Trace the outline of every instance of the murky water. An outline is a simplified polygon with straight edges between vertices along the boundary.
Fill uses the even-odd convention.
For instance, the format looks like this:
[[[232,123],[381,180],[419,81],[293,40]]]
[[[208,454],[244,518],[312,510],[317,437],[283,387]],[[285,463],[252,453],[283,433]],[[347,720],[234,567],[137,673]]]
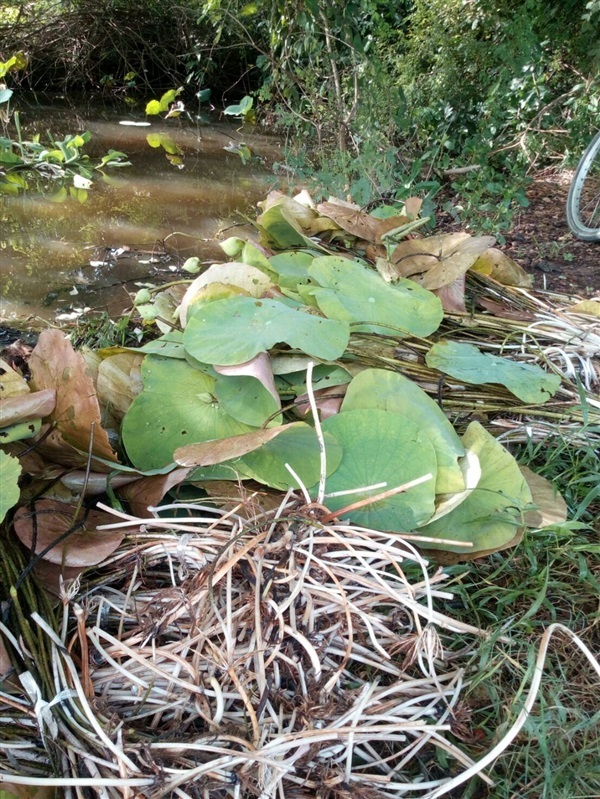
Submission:
[[[31,192],[15,197],[0,197],[0,320],[8,324],[35,314],[50,320],[79,312],[83,308],[106,308],[114,316],[130,306],[128,291],[136,291],[136,283],[157,283],[178,273],[182,261],[193,255],[208,261],[225,257],[214,240],[219,231],[235,221],[234,214],[238,210],[254,219],[256,202],[264,197],[273,176],[268,165],[279,153],[279,140],[265,136],[241,134],[234,125],[220,124],[199,127],[177,120],[153,121],[150,128],[119,125],[129,115],[113,114],[104,119],[46,110],[21,114],[26,136],[51,128],[53,135],[90,131],[93,138],[84,151],[92,155],[102,155],[111,148],[125,152],[133,165],[123,168],[106,168],[106,180],[99,174],[83,203],[71,195],[52,198]],[[242,140],[249,145],[255,158],[245,166],[239,156],[223,149]],[[173,151],[173,143],[181,152],[181,164],[171,163],[166,148]]]

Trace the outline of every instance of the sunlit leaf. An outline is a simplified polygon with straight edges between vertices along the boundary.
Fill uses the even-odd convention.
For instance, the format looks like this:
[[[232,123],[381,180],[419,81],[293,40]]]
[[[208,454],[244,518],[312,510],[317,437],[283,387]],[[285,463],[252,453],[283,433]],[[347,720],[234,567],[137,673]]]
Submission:
[[[437,464],[435,450],[426,432],[420,429],[411,421],[395,413],[374,409],[344,411],[323,421],[323,430],[333,435],[344,451],[339,468],[328,478],[326,485],[327,493],[362,489],[380,483],[385,483],[385,487],[372,488],[366,491],[326,499],[327,507],[334,512],[354,502],[374,496],[429,474],[433,477],[404,493],[396,494],[342,515],[354,523],[376,529],[397,532],[408,532],[431,517],[434,511],[435,485]]]
[[[443,543],[427,544],[427,548],[445,550],[464,554],[469,557],[474,557],[481,552],[497,551],[513,543],[519,526],[523,524],[523,512],[531,501],[531,492],[512,455],[477,422],[472,422],[463,436],[463,445],[477,455],[481,468],[481,476],[477,485],[457,508],[441,518],[420,528],[419,533],[436,538],[462,541],[466,545],[452,546]]]
[[[201,306],[190,319],[184,333],[184,346],[192,356],[205,363],[228,365],[243,363],[278,343],[282,342],[322,360],[335,360],[342,355],[349,341],[349,326],[344,322],[326,319],[288,308],[285,304],[274,300],[245,297],[235,297]]]
[[[375,332],[384,335],[407,335],[428,336],[437,329],[443,317],[441,302],[430,292],[407,280],[399,281],[392,285],[388,284],[374,271],[342,257],[327,256],[314,259],[308,269],[309,275],[320,285],[305,290],[315,298],[321,311],[329,318],[354,323],[366,323],[352,328],[357,331]]]
[[[393,371],[378,369],[366,369],[355,376],[348,388],[342,407],[342,412],[360,409],[376,409],[396,413],[410,420],[420,429],[425,431],[436,452],[437,474],[435,485],[436,494],[460,492],[465,486],[463,474],[458,461],[465,453],[464,447],[450,422],[434,400],[429,397],[416,383]]]

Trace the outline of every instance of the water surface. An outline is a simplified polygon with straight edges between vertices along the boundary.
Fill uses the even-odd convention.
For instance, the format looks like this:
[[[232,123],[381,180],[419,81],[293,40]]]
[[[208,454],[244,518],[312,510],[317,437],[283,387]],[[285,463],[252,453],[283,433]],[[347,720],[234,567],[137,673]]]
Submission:
[[[112,148],[126,153],[132,165],[124,168],[106,168],[106,180],[99,173],[84,203],[71,196],[29,193],[0,197],[0,321],[11,324],[33,315],[59,320],[84,308],[107,309],[114,317],[131,305],[129,291],[136,291],[137,283],[158,283],[179,274],[182,262],[193,254],[208,262],[225,258],[215,241],[220,231],[241,218],[235,211],[254,219],[256,202],[263,198],[273,177],[269,164],[277,155],[280,144],[275,138],[239,132],[235,126],[222,123],[199,127],[177,120],[153,121],[150,127],[124,126],[118,122],[132,118],[127,114],[107,113],[103,118],[48,108],[21,114],[25,138],[48,129],[59,138],[66,133],[92,132],[92,139],[84,151],[97,157]],[[245,166],[238,155],[227,152],[224,147],[246,141],[256,158]],[[174,158],[162,146],[150,147],[148,133],[155,145],[161,134],[170,151],[175,144],[183,155]]]

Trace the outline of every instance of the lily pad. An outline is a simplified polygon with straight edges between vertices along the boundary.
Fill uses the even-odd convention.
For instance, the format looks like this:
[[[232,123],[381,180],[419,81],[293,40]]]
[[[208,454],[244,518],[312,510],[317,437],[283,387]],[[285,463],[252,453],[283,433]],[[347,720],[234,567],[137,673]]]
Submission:
[[[544,403],[552,397],[561,385],[561,376],[548,373],[535,364],[522,363],[506,358],[481,352],[478,348],[471,344],[451,341],[442,341],[433,345],[426,355],[427,365],[464,382],[477,385],[486,384],[499,384],[504,386],[524,403],[539,404]]]
[[[227,376],[219,375],[215,385],[215,395],[222,409],[231,416],[239,421],[252,426],[259,427],[272,418],[275,424],[280,422],[280,403],[266,387],[255,377],[248,375]]]
[[[349,341],[349,326],[346,322],[327,319],[292,309],[276,300],[235,297],[216,301],[198,309],[188,322],[183,339],[186,350],[195,358],[205,363],[228,365],[243,363],[278,343],[283,342],[316,358],[326,360],[335,360],[342,355]]]
[[[314,428],[301,422],[290,425],[278,436],[234,462],[230,462],[231,466],[238,468],[243,475],[276,489],[283,490],[301,487],[286,467],[286,463],[292,467],[306,488],[310,488],[318,483],[320,475],[320,453],[317,436]],[[331,434],[325,434],[324,438],[327,455],[327,475],[332,474],[339,466],[342,459],[342,447]]]
[[[308,269],[314,259],[315,255],[302,251],[290,251],[275,255],[269,258],[269,263],[278,276],[278,281],[281,288],[296,289],[299,283],[308,283],[310,280]]]
[[[147,470],[161,467],[173,462],[173,454],[176,449],[187,444],[232,436],[247,432],[253,428],[236,420],[222,409],[215,396],[215,379],[184,361],[151,355],[146,357],[142,366],[143,391],[135,399],[123,419],[122,428],[123,443],[132,462],[138,469]]]
[[[512,455],[477,422],[471,422],[463,437],[463,445],[478,457],[481,469],[481,476],[477,485],[459,506],[443,517],[421,527],[418,533],[436,538],[464,541],[466,546],[453,546],[443,543],[426,543],[428,548],[460,553],[473,557],[482,552],[497,551],[510,545],[524,520],[524,510],[533,498],[528,485]]]
[[[0,523],[5,517],[7,512],[18,502],[20,494],[18,483],[18,479],[21,473],[21,466],[17,458],[15,458],[0,450],[0,484],[3,488],[0,492]]]
[[[342,515],[357,525],[396,532],[409,532],[432,517],[435,506],[435,485],[437,466],[436,452],[426,432],[411,421],[393,412],[374,409],[344,411],[323,421],[323,431],[332,434],[343,448],[343,456],[339,467],[327,480],[326,489],[328,493],[357,489],[384,482],[386,486],[358,493],[326,499],[327,507],[334,512],[352,503],[397,487],[431,473],[432,479],[408,490]]]
[[[360,409],[376,409],[397,413],[413,422],[417,427],[425,431],[435,450],[437,463],[437,475],[435,483],[435,491],[439,494],[461,492],[465,486],[463,474],[458,461],[465,453],[464,446],[448,419],[438,406],[417,384],[398,373],[380,369],[366,369],[355,376],[348,388],[342,407],[342,412]]]
[[[443,318],[443,310],[440,300],[431,293],[408,279],[389,285],[374,271],[342,257],[327,256],[315,258],[308,270],[309,274],[319,285],[309,291],[315,298],[321,311],[330,318],[355,323],[367,323],[353,328],[358,332],[374,332],[383,335],[402,335],[404,330],[408,334],[426,337],[435,331]]]
[[[271,284],[270,278],[262,271],[254,266],[239,262],[232,262],[224,264],[214,264],[190,284],[182,300],[179,311],[181,324],[185,327],[189,317],[194,309],[195,304],[202,301],[205,295],[205,291],[210,284],[216,283],[237,288],[252,297],[262,297]],[[214,300],[209,294],[209,299]]]

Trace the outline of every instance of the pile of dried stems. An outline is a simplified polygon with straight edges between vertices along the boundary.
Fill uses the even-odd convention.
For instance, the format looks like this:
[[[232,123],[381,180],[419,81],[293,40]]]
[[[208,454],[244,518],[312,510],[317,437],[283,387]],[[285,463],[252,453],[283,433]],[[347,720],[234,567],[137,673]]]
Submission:
[[[474,764],[448,736],[460,723],[460,697],[468,651],[444,652],[443,637],[458,633],[476,638],[482,632],[436,612],[434,599],[444,596],[441,570],[432,576],[410,541],[397,536],[338,523],[321,524],[322,506],[306,504],[290,492],[275,510],[261,511],[251,497],[229,511],[182,503],[162,509],[175,514],[170,518],[141,519],[115,512],[118,527],[143,529],[128,539],[85,590],[65,585],[56,630],[37,611],[22,620],[20,639],[2,625],[2,631],[29,668],[19,679],[31,701],[5,691],[0,695],[4,741],[0,749],[1,778],[18,785],[63,787],[65,797],[254,797],[278,799],[364,797],[439,797],[487,764]],[[410,581],[406,575],[406,562],[419,565],[422,579]]]

